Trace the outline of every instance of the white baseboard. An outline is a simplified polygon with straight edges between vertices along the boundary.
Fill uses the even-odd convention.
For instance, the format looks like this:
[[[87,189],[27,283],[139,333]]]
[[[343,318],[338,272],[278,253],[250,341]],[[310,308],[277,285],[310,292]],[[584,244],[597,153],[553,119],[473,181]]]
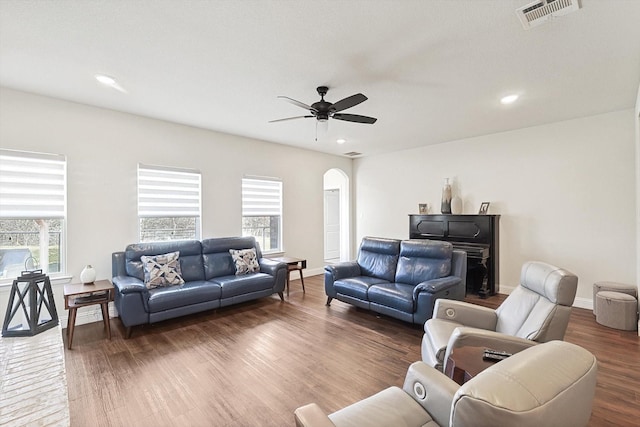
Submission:
[[[576,297],[573,304],[573,307],[581,308],[586,309],[593,310],[593,300],[589,298]],[[516,287],[511,287],[500,285],[499,288],[499,292],[503,294],[510,294]]]
[[[318,267],[320,268],[307,269],[303,270],[303,276],[305,277],[319,275],[324,274],[324,267]],[[292,281],[294,278],[294,276],[291,276]]]

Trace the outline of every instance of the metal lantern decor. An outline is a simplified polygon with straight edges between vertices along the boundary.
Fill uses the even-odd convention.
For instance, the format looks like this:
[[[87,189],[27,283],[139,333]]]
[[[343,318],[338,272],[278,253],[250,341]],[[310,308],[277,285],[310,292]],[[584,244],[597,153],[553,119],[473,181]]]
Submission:
[[[56,309],[49,277],[40,270],[23,271],[20,277],[14,280],[10,293],[9,301],[3,325],[2,332],[2,337],[32,336],[58,325],[59,321]]]

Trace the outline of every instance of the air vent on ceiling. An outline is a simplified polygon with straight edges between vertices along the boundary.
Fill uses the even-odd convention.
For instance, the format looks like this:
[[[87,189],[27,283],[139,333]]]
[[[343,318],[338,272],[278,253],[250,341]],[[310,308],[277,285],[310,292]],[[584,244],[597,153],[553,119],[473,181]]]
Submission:
[[[553,17],[561,16],[576,11],[580,8],[579,0],[538,0],[538,1],[528,4],[516,10],[516,13],[522,24],[525,29],[540,25],[548,21]]]
[[[351,152],[344,153],[344,155],[352,157],[359,156],[363,154],[358,152],[353,151]]]

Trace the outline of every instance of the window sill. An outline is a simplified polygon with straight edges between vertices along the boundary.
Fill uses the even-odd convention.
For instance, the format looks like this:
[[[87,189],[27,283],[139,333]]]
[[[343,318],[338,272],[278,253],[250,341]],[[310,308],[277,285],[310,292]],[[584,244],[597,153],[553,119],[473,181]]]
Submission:
[[[280,257],[284,255],[286,253],[283,251],[275,251],[271,252],[263,252],[263,257],[268,258]]]
[[[50,276],[50,281],[52,285],[60,285],[67,284],[71,282],[73,276],[63,274],[61,275]],[[5,288],[10,288],[15,278],[9,279],[0,279],[0,289]]]

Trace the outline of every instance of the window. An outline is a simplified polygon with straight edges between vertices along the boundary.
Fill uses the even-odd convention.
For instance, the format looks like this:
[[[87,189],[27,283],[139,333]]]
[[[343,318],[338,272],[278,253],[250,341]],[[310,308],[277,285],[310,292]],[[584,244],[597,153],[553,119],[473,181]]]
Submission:
[[[282,251],[282,181],[273,179],[265,179],[243,178],[242,183],[242,213],[243,217],[242,236],[254,236],[265,253]]]
[[[33,153],[0,149],[0,279],[13,279],[26,269],[40,268],[46,273],[61,273],[65,271],[64,252],[64,232],[66,213],[66,158],[60,155]]]
[[[200,219],[201,215],[201,175],[198,171],[152,166],[138,165],[138,201],[139,235],[140,242],[171,240],[200,239],[201,229]]]

